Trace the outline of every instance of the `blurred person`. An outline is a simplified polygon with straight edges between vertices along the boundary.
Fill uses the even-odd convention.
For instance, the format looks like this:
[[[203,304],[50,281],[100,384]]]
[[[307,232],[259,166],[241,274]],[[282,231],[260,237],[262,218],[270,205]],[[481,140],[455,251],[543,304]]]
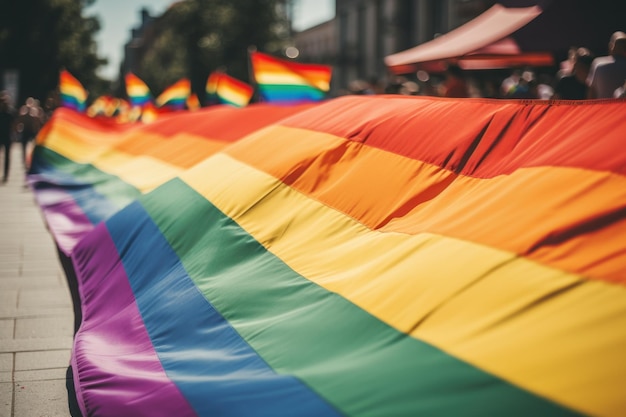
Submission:
[[[8,179],[10,164],[10,152],[12,140],[12,136],[14,119],[14,115],[11,108],[8,94],[4,90],[0,94],[0,146],[4,154],[3,176],[2,183],[6,183]]]
[[[49,120],[51,117],[56,107],[53,97],[48,97],[45,102],[43,107],[44,113],[44,117],[45,121]]]
[[[538,83],[534,73],[530,70],[526,70],[522,72],[517,84],[511,89],[509,91],[506,97],[508,98],[523,99],[534,99],[539,98],[538,89]]]
[[[515,91],[522,77],[522,71],[519,69],[515,69],[508,77],[503,80],[500,86],[500,95],[503,97],[510,97]]]
[[[538,99],[543,100],[549,100],[554,98],[554,88],[551,86],[554,84],[553,77],[547,74],[539,74],[536,89],[536,95]]]
[[[44,118],[43,109],[38,105],[38,101],[32,97],[28,97],[24,105],[20,107],[17,118],[18,130],[20,133],[20,141],[22,148],[23,167],[27,170],[29,166],[28,157],[30,147],[43,124]]]
[[[587,98],[593,99],[608,98],[613,98],[616,89],[623,85],[626,79],[626,32],[618,31],[612,34],[609,43],[609,55],[596,58],[592,62],[589,74],[587,78]]]
[[[348,86],[348,89],[351,95],[371,95],[375,94],[370,84],[366,81],[361,79],[357,79],[350,82]]]
[[[449,65],[444,74],[445,78],[440,88],[440,94],[442,97],[457,98],[464,98],[468,97],[468,87],[466,82],[463,77],[463,71],[458,65]]]
[[[559,70],[558,70],[556,75],[559,79],[567,75],[571,75],[573,70],[574,63],[576,58],[576,55],[578,48],[573,46],[568,49],[568,54],[567,59],[561,62],[559,66]]]
[[[554,99],[577,100],[587,99],[587,85],[586,81],[590,71],[591,65],[595,57],[589,49],[582,47],[576,49],[573,59],[572,69],[570,73],[561,77],[557,82],[555,88]]]
[[[412,81],[405,81],[401,86],[399,90],[399,94],[402,95],[418,95],[420,90],[419,86],[416,82]]]
[[[372,75],[369,79],[369,83],[371,90],[373,94],[383,94],[384,92],[384,87],[381,82],[377,75]]]
[[[384,90],[384,94],[399,94],[401,89],[402,89],[402,84],[408,81],[407,77],[401,76],[393,76],[389,82],[386,86]]]

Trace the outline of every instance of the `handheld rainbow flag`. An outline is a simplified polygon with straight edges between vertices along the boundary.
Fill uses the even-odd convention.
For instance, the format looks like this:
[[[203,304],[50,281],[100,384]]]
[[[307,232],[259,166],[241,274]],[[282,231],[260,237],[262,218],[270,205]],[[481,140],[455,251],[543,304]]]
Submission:
[[[85,111],[87,98],[88,94],[80,82],[67,70],[62,70],[60,73],[59,89],[61,102],[62,107],[69,108],[81,112]]]
[[[318,101],[323,100],[330,88],[330,82],[332,74],[332,68],[326,65],[297,63],[277,58],[256,51],[250,53],[253,75],[259,91],[262,101],[285,104]]]
[[[142,107],[151,102],[152,98],[151,93],[149,88],[139,77],[132,73],[127,73],[125,76],[125,80],[126,90],[131,106],[137,106]]]
[[[189,79],[183,78],[165,89],[156,99],[156,106],[174,110],[181,110],[185,109],[187,99],[191,93],[191,83]]]
[[[245,107],[250,101],[254,92],[254,88],[250,85],[226,74],[222,72],[214,72],[207,78],[206,91],[209,102],[231,105],[237,107]]]

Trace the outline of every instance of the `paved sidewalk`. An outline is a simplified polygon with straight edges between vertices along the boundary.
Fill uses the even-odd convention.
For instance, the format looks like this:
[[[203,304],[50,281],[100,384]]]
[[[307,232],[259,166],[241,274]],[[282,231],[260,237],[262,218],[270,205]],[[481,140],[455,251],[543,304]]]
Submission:
[[[6,184],[0,183],[0,417],[70,417],[66,384],[66,372],[68,368],[73,335],[74,317],[70,292],[51,237],[30,189],[24,187],[25,182],[20,147],[15,144],[12,148],[12,163],[9,180]]]

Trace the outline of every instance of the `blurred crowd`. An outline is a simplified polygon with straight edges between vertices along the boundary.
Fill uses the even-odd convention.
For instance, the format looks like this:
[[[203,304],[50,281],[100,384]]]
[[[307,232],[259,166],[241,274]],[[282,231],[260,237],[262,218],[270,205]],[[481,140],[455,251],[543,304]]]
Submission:
[[[585,99],[622,98],[626,97],[626,33],[619,31],[610,36],[607,56],[596,56],[593,51],[583,46],[570,48],[567,59],[561,63],[557,72],[552,73],[540,68],[514,68],[504,75],[502,70],[496,71],[465,71],[457,65],[449,64],[444,72],[436,74],[429,74],[424,71],[419,71],[413,76],[393,76],[383,85],[375,76],[368,80],[356,80],[350,83],[344,94],[384,94],[425,95],[447,97],[478,97],[489,98],[581,100]]]
[[[22,105],[16,109],[12,108],[11,103],[11,98],[7,92],[3,91],[0,94],[0,150],[3,154],[3,172],[2,183],[6,183],[8,179],[10,164],[10,151],[13,143],[18,143],[21,147],[22,164],[25,171],[29,169],[29,156],[38,132],[50,116],[53,109],[49,108],[45,110],[40,104],[39,100],[29,96]]]
[[[583,46],[572,47],[566,60],[560,63],[557,73],[550,73],[540,68],[516,68],[506,73],[489,71],[466,71],[457,65],[449,64],[443,72],[430,74],[422,70],[411,76],[393,76],[384,84],[376,76],[368,80],[355,80],[340,94],[384,94],[423,95],[460,98],[473,97],[515,99],[568,100],[626,98],[626,33],[619,31],[612,34],[608,43],[608,55],[596,57],[591,50]],[[28,171],[30,150],[33,146],[36,135],[51,115],[55,107],[55,101],[51,96],[42,107],[37,99],[30,97],[16,109],[11,106],[11,97],[5,92],[0,92],[0,150],[3,154],[3,171],[2,183],[7,183],[10,163],[10,150],[12,143],[19,143],[22,150],[22,162],[24,169]]]

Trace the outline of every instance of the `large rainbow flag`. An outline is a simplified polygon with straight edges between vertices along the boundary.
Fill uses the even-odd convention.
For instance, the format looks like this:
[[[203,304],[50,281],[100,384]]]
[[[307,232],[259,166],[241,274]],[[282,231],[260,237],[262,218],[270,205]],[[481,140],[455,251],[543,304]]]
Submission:
[[[623,150],[624,101],[573,102],[532,102],[388,96],[349,96],[326,101],[261,126],[193,163],[100,222],[75,245],[71,255],[80,289],[83,320],[75,339],[72,360],[77,396],[84,416],[518,416],[621,416],[626,408],[626,363],[623,359],[626,336],[626,154]],[[134,153],[150,155],[153,134],[161,141],[174,140],[191,120],[175,114],[132,132]],[[47,133],[49,154],[68,137],[86,149],[104,145],[86,129],[67,129],[68,124],[81,125],[82,120],[61,111]],[[231,124],[245,125],[251,119],[240,109],[219,106],[208,108],[232,112]],[[221,119],[215,117],[198,129],[200,136],[213,136]],[[74,172],[87,183],[91,177]]]
[[[332,73],[332,67],[326,65],[297,63],[255,51],[250,53],[250,57],[252,72],[260,94],[261,100],[267,102],[288,104],[304,102],[313,102],[323,100],[329,90]]]

